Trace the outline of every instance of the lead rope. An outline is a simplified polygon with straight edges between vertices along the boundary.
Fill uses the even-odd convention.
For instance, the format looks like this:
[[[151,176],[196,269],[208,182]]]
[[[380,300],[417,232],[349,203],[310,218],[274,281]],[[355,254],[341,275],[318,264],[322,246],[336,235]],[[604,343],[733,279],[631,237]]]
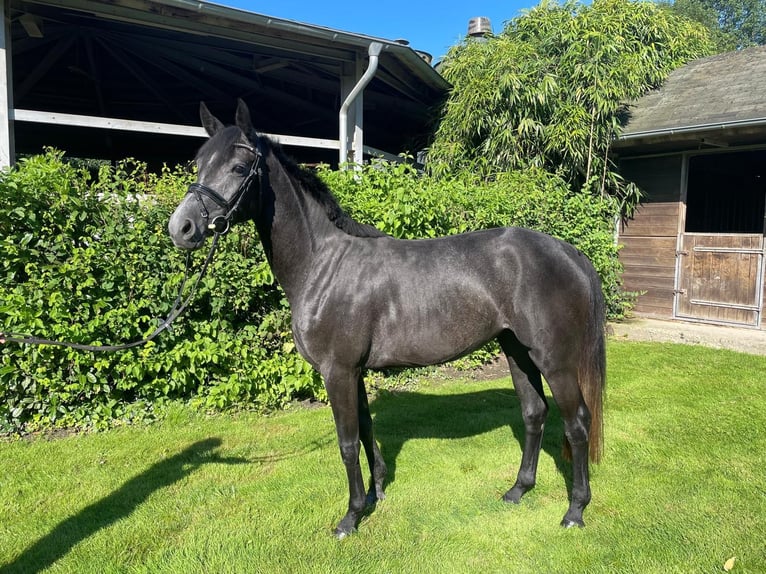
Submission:
[[[180,287],[178,294],[169,314],[151,334],[144,338],[136,341],[115,345],[90,345],[61,341],[50,340],[33,336],[9,332],[5,333],[0,332],[0,344],[9,343],[14,343],[30,345],[41,345],[65,347],[80,350],[98,352],[108,352],[119,351],[140,346],[152,341],[161,333],[170,327],[173,322],[187,307],[193,297],[202,278],[206,273],[217,246],[221,233],[216,232],[213,237],[211,248],[187,297],[183,300],[183,292],[190,275],[191,261],[191,252],[187,253],[185,275]]]

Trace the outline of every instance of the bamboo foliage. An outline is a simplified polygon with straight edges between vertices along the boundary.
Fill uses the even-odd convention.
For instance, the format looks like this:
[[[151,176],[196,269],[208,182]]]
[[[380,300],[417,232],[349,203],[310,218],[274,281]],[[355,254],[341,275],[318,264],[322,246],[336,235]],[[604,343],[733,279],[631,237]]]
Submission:
[[[446,57],[441,73],[455,86],[442,111],[441,120],[428,156],[429,168],[437,175],[464,169],[479,170],[485,177],[503,171],[540,167],[565,178],[576,191],[585,187],[595,193],[618,196],[627,210],[637,199],[634,189],[620,178],[610,157],[610,146],[629,112],[628,103],[661,83],[672,70],[690,60],[710,53],[713,46],[704,28],[652,2],[638,2],[627,0],[596,0],[589,6],[570,1],[561,5],[547,0],[509,23],[501,33],[480,41],[470,39],[452,49]]]

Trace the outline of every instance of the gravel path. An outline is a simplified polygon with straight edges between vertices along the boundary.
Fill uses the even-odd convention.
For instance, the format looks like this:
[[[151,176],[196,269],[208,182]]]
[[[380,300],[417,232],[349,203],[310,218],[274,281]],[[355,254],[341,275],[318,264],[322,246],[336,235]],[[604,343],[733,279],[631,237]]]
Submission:
[[[679,321],[669,321],[640,318],[635,318],[622,322],[609,324],[608,331],[612,339],[620,340],[670,342],[707,346],[715,348],[723,348],[751,354],[766,355],[766,330],[731,327]]]

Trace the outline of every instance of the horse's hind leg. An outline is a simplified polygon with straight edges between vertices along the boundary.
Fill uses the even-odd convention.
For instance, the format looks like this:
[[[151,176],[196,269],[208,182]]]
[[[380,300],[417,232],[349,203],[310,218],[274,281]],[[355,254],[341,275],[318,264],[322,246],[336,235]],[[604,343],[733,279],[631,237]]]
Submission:
[[[373,424],[369,408],[368,400],[362,373],[358,383],[358,403],[360,440],[364,448],[371,474],[371,482],[367,497],[367,504],[373,504],[378,500],[385,499],[383,486],[387,473],[387,469],[373,434]]]
[[[537,467],[541,448],[544,426],[548,408],[544,394],[540,371],[532,361],[527,351],[510,332],[500,337],[499,341],[508,361],[517,395],[520,401],[525,428],[525,437],[521,463],[515,484],[503,497],[505,501],[518,504],[522,496],[534,487],[536,480]]]
[[[588,460],[589,448],[588,444],[591,416],[578,385],[576,370],[572,369],[568,370],[562,369],[545,377],[561,413],[565,429],[565,437],[571,447],[572,467],[572,488],[569,508],[561,523],[563,527],[584,526],[582,515],[585,508],[591,500],[591,493],[589,483],[589,471]]]

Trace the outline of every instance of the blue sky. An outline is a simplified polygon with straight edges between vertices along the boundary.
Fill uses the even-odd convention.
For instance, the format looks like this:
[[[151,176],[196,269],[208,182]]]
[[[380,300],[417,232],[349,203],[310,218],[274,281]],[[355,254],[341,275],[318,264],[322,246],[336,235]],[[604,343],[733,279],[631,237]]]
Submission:
[[[490,18],[494,33],[502,30],[504,22],[520,14],[522,10],[535,6],[538,2],[534,0],[485,1],[481,0],[443,0],[439,2],[427,2],[414,0],[357,0],[353,1],[345,0],[280,0],[269,2],[250,0],[210,0],[215,3],[263,14],[391,40],[406,39],[414,49],[430,53],[436,62],[448,51],[449,47],[460,42],[466,34],[469,18],[483,16]]]

